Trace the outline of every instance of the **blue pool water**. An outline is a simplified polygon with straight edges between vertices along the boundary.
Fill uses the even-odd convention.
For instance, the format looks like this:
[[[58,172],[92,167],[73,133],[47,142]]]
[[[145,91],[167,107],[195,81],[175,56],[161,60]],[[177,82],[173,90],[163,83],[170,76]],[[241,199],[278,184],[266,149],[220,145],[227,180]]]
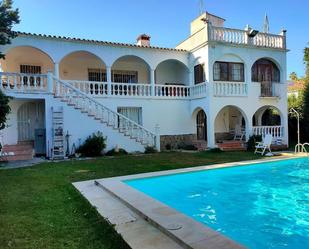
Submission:
[[[295,159],[250,165],[243,167],[234,167],[201,171],[125,181],[128,185],[191,217],[196,220],[207,225],[249,248],[256,249],[309,249],[309,159],[305,158]]]

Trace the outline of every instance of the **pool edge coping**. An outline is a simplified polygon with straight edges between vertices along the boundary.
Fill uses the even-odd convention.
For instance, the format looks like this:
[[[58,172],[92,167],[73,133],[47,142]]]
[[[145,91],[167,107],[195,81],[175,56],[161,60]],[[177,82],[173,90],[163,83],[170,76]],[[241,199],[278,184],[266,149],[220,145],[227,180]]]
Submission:
[[[194,172],[205,170],[245,166],[268,162],[272,162],[291,159],[301,158],[304,156],[286,155],[275,158],[271,158],[224,163],[178,169],[153,172],[123,176],[99,179],[95,180],[95,184],[107,191],[116,197],[126,205],[163,232],[182,245],[188,248],[201,249],[201,248],[214,249],[242,249],[246,247],[209,227],[180,212],[141,192],[125,183],[123,181],[138,179],[183,173]],[[168,230],[169,225],[181,226],[181,228],[177,230]]]

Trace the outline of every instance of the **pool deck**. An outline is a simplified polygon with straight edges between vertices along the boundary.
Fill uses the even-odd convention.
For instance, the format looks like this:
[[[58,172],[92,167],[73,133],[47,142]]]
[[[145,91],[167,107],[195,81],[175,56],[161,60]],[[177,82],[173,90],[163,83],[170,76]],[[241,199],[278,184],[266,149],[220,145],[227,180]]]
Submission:
[[[199,222],[154,199],[124,183],[123,180],[128,180],[182,173],[221,168],[227,167],[242,166],[265,162],[271,162],[296,157],[288,154],[283,156],[258,160],[254,160],[221,164],[186,168],[133,175],[100,179],[76,183],[73,184],[91,204],[96,207],[99,213],[107,220],[114,225],[116,230],[133,249],[170,248],[213,249],[243,249],[245,247]]]

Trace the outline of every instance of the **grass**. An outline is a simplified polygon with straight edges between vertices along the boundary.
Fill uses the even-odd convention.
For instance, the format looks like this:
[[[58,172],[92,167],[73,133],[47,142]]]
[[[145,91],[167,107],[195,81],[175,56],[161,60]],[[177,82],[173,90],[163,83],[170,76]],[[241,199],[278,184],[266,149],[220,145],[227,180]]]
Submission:
[[[255,159],[259,157],[246,152],[203,152],[199,153],[164,153],[149,155],[131,156],[124,156],[113,158],[105,158],[83,161],[70,161],[58,163],[45,163],[32,167],[18,169],[0,170],[0,248],[29,249],[41,248],[48,249],[102,249],[113,248],[118,249],[129,248],[122,239],[104,219],[100,217],[94,208],[77,192],[70,182],[115,176],[195,166],[244,160]]]

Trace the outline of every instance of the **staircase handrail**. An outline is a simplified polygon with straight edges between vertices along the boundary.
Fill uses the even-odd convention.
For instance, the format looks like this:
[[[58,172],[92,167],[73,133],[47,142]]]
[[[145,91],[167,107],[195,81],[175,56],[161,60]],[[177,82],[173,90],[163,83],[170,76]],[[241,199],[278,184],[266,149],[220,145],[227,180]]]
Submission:
[[[93,102],[102,108],[123,119],[127,121],[127,122],[148,133],[154,138],[153,144],[155,145],[155,142],[156,134],[154,133],[142,126],[132,120],[121,114],[116,112],[105,106],[101,103],[88,95],[85,93],[76,88],[72,85],[60,79],[53,76],[52,75],[53,80],[76,92],[89,100]],[[57,89],[56,91],[56,97],[57,95]]]

